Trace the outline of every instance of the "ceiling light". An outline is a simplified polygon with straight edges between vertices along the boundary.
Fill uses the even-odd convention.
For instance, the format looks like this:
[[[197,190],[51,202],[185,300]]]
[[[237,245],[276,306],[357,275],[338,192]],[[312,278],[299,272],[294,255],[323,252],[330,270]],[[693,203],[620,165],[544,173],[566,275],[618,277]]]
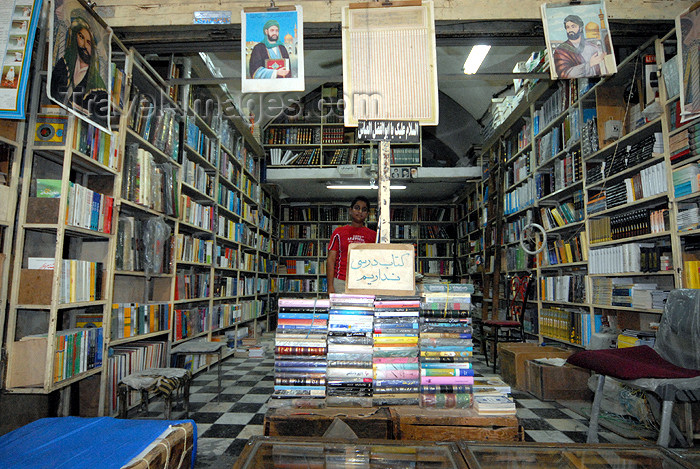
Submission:
[[[339,190],[377,190],[379,186],[375,185],[348,185],[332,184],[328,184],[326,189]],[[390,190],[402,190],[406,189],[406,185],[390,185]]]
[[[490,45],[474,45],[471,50],[464,64],[463,68],[464,74],[475,74],[481,65],[483,61],[488,53],[491,47]]]

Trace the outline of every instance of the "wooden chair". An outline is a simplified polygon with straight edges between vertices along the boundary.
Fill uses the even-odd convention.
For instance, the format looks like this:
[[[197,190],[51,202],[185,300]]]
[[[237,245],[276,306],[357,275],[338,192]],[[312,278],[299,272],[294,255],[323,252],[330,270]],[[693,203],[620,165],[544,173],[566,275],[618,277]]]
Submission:
[[[692,446],[693,434],[690,402],[700,402],[700,289],[677,289],[670,292],[656,335],[654,349],[646,345],[619,349],[587,350],[579,352],[568,358],[567,362],[599,373],[591,414],[587,439],[588,443],[598,443],[598,420],[606,375],[622,381],[626,385],[646,392],[651,409],[657,419],[661,419],[657,445],[668,448],[672,436],[683,446]],[[684,404],[686,429],[684,435],[672,422],[673,407],[676,402]]]
[[[529,290],[531,285],[531,274],[527,274],[511,276],[506,277],[506,281],[508,297],[508,301],[505,320],[492,319],[482,320],[480,327],[481,338],[484,342],[484,354],[487,367],[489,364],[489,357],[488,344],[492,342],[493,352],[493,371],[496,372],[497,362],[497,351],[499,342],[524,342],[525,338],[523,325],[524,313],[527,303]]]

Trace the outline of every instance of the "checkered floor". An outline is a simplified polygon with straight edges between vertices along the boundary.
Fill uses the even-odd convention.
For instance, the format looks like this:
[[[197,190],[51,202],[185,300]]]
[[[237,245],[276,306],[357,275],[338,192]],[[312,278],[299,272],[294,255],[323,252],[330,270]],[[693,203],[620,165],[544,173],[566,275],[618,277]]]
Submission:
[[[190,416],[197,424],[198,435],[197,468],[230,468],[250,436],[263,434],[263,422],[268,399],[273,390],[274,380],[272,346],[270,342],[264,359],[227,358],[223,364],[223,391],[220,402],[217,398],[217,371],[216,366],[197,375],[192,383],[190,401],[191,411]],[[587,419],[557,402],[543,402],[525,392],[512,392],[517,404],[517,416],[525,431],[525,441],[567,443],[576,442],[581,443],[586,441]],[[618,443],[641,444],[641,440],[629,440],[601,428],[599,434],[601,443]],[[474,361],[475,375],[480,376],[494,376],[491,369],[478,356]],[[162,403],[152,403],[148,417],[161,417]],[[175,412],[173,418],[180,418]]]

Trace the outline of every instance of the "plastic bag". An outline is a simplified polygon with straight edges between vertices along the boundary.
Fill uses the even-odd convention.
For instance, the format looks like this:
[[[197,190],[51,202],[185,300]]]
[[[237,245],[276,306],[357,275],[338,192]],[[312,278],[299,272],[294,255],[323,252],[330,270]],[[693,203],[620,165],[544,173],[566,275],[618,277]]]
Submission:
[[[146,229],[144,235],[144,244],[145,248],[144,257],[144,270],[147,275],[153,275],[163,273],[170,270],[169,267],[165,269],[164,261],[166,258],[165,252],[169,245],[169,241],[171,234],[171,228],[162,217],[152,217],[146,223]]]

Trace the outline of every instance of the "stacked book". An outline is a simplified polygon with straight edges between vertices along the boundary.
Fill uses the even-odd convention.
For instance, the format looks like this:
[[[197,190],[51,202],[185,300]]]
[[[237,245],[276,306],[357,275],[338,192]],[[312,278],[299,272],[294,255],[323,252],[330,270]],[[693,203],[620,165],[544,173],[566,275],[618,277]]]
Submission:
[[[421,405],[425,407],[452,408],[463,408],[470,407],[472,403],[472,386],[474,378],[471,360],[472,354],[472,327],[470,313],[472,284],[425,284],[422,296],[419,341],[420,349]]]
[[[420,297],[376,297],[374,304],[374,351],[373,358],[374,386],[373,405],[377,406],[386,405],[418,405],[419,397],[418,325],[420,306]]]
[[[692,163],[683,166],[673,171],[673,177],[674,195],[676,198],[691,194],[700,191],[700,166],[696,163]]]
[[[274,398],[324,398],[326,394],[326,362],[329,299],[279,298],[278,325],[275,338],[275,373]]]
[[[374,295],[330,294],[328,345],[327,392],[326,405],[331,406],[357,406],[368,407],[372,405],[372,395],[373,309]]]
[[[669,137],[669,150],[671,163],[675,164],[698,155],[698,147],[700,143],[700,123],[695,123],[687,128]]]

